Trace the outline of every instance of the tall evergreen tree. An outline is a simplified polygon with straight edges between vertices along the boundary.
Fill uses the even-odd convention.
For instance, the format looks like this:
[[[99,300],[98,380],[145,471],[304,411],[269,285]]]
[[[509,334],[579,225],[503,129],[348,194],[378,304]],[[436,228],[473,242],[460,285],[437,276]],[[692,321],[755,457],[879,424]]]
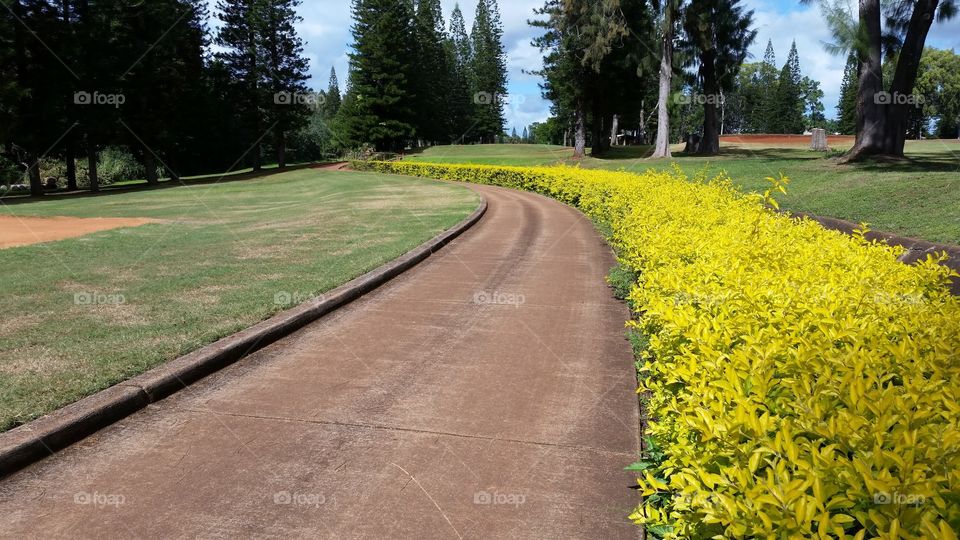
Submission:
[[[342,104],[342,97],[336,72],[335,67],[331,67],[330,75],[327,90],[325,94],[324,107],[324,118],[328,121],[336,116]]]
[[[851,52],[848,56],[840,91],[840,98],[837,107],[837,112],[838,130],[843,134],[852,135],[856,132],[857,124],[857,105],[858,61],[856,55]]]
[[[472,46],[459,5],[455,5],[450,20],[449,40],[447,46],[448,51],[451,85],[450,93],[448,98],[450,116],[448,126],[449,130],[448,139],[455,143],[461,143],[466,140],[473,128],[473,111],[474,107],[473,98],[476,92],[473,88],[472,83],[474,78],[471,73],[472,59]]]
[[[440,0],[417,0],[414,28],[416,55],[414,63],[416,74],[413,80],[416,99],[416,129],[418,138],[430,145],[445,140],[449,134],[449,110],[447,98],[451,92],[454,74],[449,62],[446,31],[441,9]]]
[[[774,133],[796,134],[804,132],[804,117],[805,105],[803,97],[802,76],[800,69],[798,52],[795,41],[791,47],[788,59],[781,71],[776,86],[774,115],[771,124]]]
[[[116,83],[125,98],[125,103],[119,109],[123,139],[143,164],[148,183],[157,183],[158,161],[171,169],[167,171],[174,176],[183,151],[201,141],[183,141],[192,131],[189,127],[190,117],[183,114],[184,110],[199,114],[194,105],[201,92],[205,38],[206,3],[201,1],[159,0],[122,8],[110,16],[122,22],[113,33],[114,49],[119,55],[120,69],[127,69]]]
[[[822,102],[824,94],[821,88],[820,82],[804,76],[801,82],[801,93],[804,106],[804,123],[807,128],[821,128],[826,125],[825,108]]]
[[[351,29],[353,40],[353,51],[350,55],[349,87],[338,117],[340,135],[349,146],[357,146],[368,143],[383,151],[400,151],[415,134],[412,83],[412,61],[414,57],[412,5],[407,1],[385,0],[353,0],[352,6],[354,23]]]
[[[243,110],[242,123],[245,132],[243,137],[253,144],[248,153],[251,166],[256,171],[262,168],[262,141],[264,136],[265,114],[263,82],[266,70],[262,46],[258,32],[263,20],[262,2],[258,0],[218,0],[218,17],[222,23],[215,41],[221,49],[217,56],[229,73],[229,77],[233,82],[233,87],[235,103]]]
[[[503,133],[505,122],[503,107],[503,99],[506,95],[507,77],[505,50],[502,42],[503,30],[497,0],[479,0],[471,35],[472,54],[471,61],[471,73],[473,77],[473,87],[476,91],[475,110],[475,132],[480,143],[493,143]]]
[[[763,60],[757,73],[757,86],[761,89],[760,102],[758,108],[757,123],[758,131],[764,133],[772,133],[777,131],[778,117],[778,109],[776,92],[779,76],[775,52],[771,39],[768,41]]]
[[[319,104],[315,102],[305,102],[297,97],[306,95],[308,90],[305,83],[309,66],[307,59],[303,55],[303,44],[297,33],[295,25],[303,19],[297,15],[296,8],[301,4],[301,0],[267,0],[263,9],[263,17],[259,20],[258,31],[264,54],[265,76],[263,83],[271,99],[266,103],[267,121],[272,129],[277,162],[280,168],[286,167],[287,139],[289,133],[303,127],[308,121],[309,105],[318,108]]]

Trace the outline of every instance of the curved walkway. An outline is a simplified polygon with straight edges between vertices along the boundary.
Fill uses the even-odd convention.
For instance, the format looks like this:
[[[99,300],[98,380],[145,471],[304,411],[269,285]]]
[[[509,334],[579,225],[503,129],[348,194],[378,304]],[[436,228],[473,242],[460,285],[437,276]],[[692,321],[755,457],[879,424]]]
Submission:
[[[0,537],[116,537],[509,538],[637,538],[637,531],[625,519],[637,500],[624,467],[636,459],[639,447],[637,402],[631,352],[622,330],[627,308],[613,298],[603,279],[615,259],[588,219],[569,207],[536,195],[474,185],[488,199],[489,211],[480,223],[429,260],[366,297],[238,363],[36,465],[0,482]]]

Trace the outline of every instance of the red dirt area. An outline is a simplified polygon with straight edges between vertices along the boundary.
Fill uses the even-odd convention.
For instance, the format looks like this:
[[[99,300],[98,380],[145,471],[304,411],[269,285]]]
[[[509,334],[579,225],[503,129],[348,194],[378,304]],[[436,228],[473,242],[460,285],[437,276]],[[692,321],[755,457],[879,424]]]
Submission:
[[[803,145],[809,145],[811,142],[811,135],[801,135],[739,134],[737,135],[725,135],[721,137],[721,141],[726,143],[741,144],[756,144],[792,146]],[[856,138],[852,136],[832,135],[828,137],[828,145],[852,145]]]
[[[0,249],[22,246],[77,237],[96,232],[126,227],[134,227],[157,222],[157,220],[138,218],[97,218],[0,216]]]

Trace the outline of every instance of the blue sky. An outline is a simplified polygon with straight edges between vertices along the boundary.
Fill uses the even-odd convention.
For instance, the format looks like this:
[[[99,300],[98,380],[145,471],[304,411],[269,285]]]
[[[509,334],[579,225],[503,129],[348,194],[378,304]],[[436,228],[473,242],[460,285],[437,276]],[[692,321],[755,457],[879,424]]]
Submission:
[[[754,19],[758,35],[751,52],[755,60],[762,58],[768,40],[773,40],[779,64],[785,61],[792,41],[796,40],[804,74],[820,81],[825,94],[824,104],[829,118],[835,115],[845,58],[832,56],[824,51],[823,43],[830,40],[830,35],[816,5],[806,6],[795,0],[744,0],[744,4],[755,12]],[[504,39],[509,69],[511,101],[506,110],[508,129],[515,127],[519,130],[533,122],[543,120],[549,116],[549,104],[540,97],[537,77],[525,74],[525,70],[538,70],[541,66],[541,54],[529,43],[538,31],[525,23],[533,16],[533,9],[543,5],[542,0],[500,0],[505,35]],[[299,27],[311,65],[311,84],[315,89],[326,88],[330,67],[336,67],[341,86],[345,85],[350,41],[350,2],[346,0],[305,0],[299,11],[304,20]],[[960,49],[960,16],[947,23],[935,23],[928,42],[933,47]],[[477,0],[460,0],[459,4],[467,20],[468,30],[472,22]],[[448,19],[456,0],[442,0],[444,12]],[[848,0],[854,8],[855,0]]]

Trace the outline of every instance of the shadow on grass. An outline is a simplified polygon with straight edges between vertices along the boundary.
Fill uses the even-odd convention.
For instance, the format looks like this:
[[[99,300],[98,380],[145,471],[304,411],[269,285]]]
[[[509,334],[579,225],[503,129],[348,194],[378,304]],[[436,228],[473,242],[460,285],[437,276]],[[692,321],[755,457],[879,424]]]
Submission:
[[[278,174],[313,168],[320,168],[331,163],[315,163],[292,165],[282,169],[275,168],[239,173],[229,173],[188,178],[182,178],[177,181],[167,179],[155,184],[140,183],[105,186],[98,192],[83,191],[61,192],[48,192],[42,197],[32,197],[28,195],[23,195],[0,197],[0,205],[9,206],[28,204],[46,201],[59,201],[69,199],[75,199],[101,197],[126,193],[160,190],[164,189],[219,184],[264,178]]]
[[[703,155],[681,152],[673,154],[672,159],[680,161],[689,160],[704,160],[745,159],[787,161],[806,161],[824,159],[825,155],[816,153],[803,149],[773,148],[751,148],[736,146],[724,146],[718,154],[708,155]],[[650,159],[654,150],[652,146],[636,146],[634,147],[613,147],[603,154],[593,158],[602,161],[635,160]]]
[[[857,163],[846,164],[847,167],[870,172],[896,172],[909,173],[932,172],[960,172],[960,154],[938,153],[915,154],[899,159],[889,159],[873,160]]]

